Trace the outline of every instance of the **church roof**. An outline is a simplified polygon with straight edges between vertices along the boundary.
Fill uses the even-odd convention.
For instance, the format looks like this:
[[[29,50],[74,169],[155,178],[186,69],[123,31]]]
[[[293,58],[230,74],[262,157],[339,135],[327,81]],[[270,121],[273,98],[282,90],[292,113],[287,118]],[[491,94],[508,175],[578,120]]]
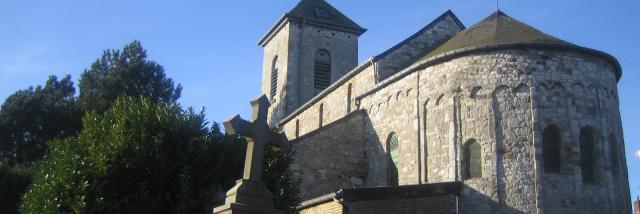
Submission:
[[[324,0],[301,0],[292,10],[282,16],[259,41],[257,45],[264,46],[270,40],[287,21],[302,21],[308,24],[353,33],[360,35],[366,31],[366,29],[364,29],[338,10]]]
[[[366,30],[360,26],[353,21],[331,5],[323,0],[301,0],[292,10],[285,15],[286,16],[298,18],[314,22],[331,25],[336,25],[341,27],[350,29],[361,33]]]
[[[520,44],[524,43],[529,44],[533,43],[540,44],[554,44],[575,46],[575,45],[546,34],[505,14],[501,11],[497,11],[481,21],[470,27],[458,33],[453,37],[428,54],[423,59],[458,49],[469,47],[488,45],[507,44]]]

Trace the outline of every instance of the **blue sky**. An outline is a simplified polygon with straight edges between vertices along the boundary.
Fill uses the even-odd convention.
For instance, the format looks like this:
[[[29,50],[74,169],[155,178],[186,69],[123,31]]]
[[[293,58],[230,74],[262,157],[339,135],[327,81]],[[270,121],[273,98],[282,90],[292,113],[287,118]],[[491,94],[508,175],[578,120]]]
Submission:
[[[259,94],[262,49],[255,43],[282,14],[295,6],[297,0],[171,1],[147,0],[113,0],[109,1],[91,0],[64,0],[48,1],[1,0],[0,8],[0,101],[4,101],[8,96],[17,90],[44,83],[48,75],[71,75],[76,84],[82,71],[87,68],[108,48],[119,48],[135,39],[140,40],[148,52],[149,58],[164,66],[168,76],[184,87],[180,102],[185,106],[204,107],[209,121],[221,121],[231,114],[239,113],[246,118],[249,114],[249,100]],[[503,0],[500,4],[504,12],[547,33],[576,44],[604,51],[618,58],[623,68],[622,79],[619,83],[620,104],[623,120],[630,185],[633,197],[640,194],[640,158],[632,154],[640,149],[640,100],[636,99],[640,90],[640,57],[638,37],[640,33],[640,1],[634,0]],[[412,34],[450,8],[467,27],[496,11],[496,3],[491,0],[466,0],[452,1],[440,0],[348,1],[328,0],[336,7],[368,30],[360,39],[359,57],[360,61],[384,51]]]

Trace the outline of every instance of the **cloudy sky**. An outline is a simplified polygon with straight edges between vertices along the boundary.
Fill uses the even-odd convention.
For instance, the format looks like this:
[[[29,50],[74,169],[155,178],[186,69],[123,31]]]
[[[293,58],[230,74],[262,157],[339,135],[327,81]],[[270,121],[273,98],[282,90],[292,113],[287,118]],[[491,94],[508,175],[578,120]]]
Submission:
[[[151,59],[164,66],[168,75],[184,87],[181,104],[205,109],[209,121],[221,121],[229,115],[237,112],[246,117],[249,113],[248,101],[259,93],[262,50],[256,42],[280,16],[296,4],[295,0],[173,1],[141,0],[137,1],[119,0],[106,1],[94,0],[21,1],[17,0],[2,0],[0,4],[0,92],[0,102],[17,90],[44,83],[48,75],[71,75],[76,84],[81,72],[100,56],[105,48],[119,48],[135,39],[141,40]],[[637,94],[640,90],[640,45],[637,37],[640,33],[640,2],[635,0],[611,0],[607,1],[585,0],[503,0],[500,7],[506,13],[547,33],[576,44],[608,52],[620,60],[623,70],[622,79],[619,83],[620,104],[623,118],[629,178],[633,196],[640,194],[640,121],[640,102]],[[384,51],[412,34],[450,8],[469,27],[496,10],[495,1],[462,0],[458,1],[433,0],[349,1],[328,0],[335,6],[368,30],[360,39],[360,61]]]

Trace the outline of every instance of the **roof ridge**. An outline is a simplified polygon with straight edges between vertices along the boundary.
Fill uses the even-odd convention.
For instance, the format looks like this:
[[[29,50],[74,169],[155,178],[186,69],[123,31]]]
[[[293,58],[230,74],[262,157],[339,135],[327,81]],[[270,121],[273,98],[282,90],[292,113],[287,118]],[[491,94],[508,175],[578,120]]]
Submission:
[[[383,52],[373,57],[377,59],[385,57],[397,49],[401,47],[423,33],[427,30],[433,27],[433,25],[434,25],[443,20],[448,16],[451,16],[454,21],[460,28],[464,30],[465,28],[464,24],[462,23],[452,10],[447,10],[442,14],[428,24],[423,27],[415,33],[414,34],[395,45]]]
[[[467,47],[483,45],[488,45],[508,43],[542,43],[557,44],[574,45],[570,43],[547,34],[508,15],[501,11],[496,11],[487,17],[476,23],[470,27],[458,33],[453,37],[422,58],[426,58],[450,51]]]

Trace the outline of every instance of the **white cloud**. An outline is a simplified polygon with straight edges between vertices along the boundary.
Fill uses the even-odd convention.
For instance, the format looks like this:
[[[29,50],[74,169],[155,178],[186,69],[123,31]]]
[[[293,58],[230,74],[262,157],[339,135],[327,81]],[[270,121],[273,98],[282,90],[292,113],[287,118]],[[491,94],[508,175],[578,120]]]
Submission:
[[[639,150],[635,152],[635,156],[640,158],[640,150]]]

